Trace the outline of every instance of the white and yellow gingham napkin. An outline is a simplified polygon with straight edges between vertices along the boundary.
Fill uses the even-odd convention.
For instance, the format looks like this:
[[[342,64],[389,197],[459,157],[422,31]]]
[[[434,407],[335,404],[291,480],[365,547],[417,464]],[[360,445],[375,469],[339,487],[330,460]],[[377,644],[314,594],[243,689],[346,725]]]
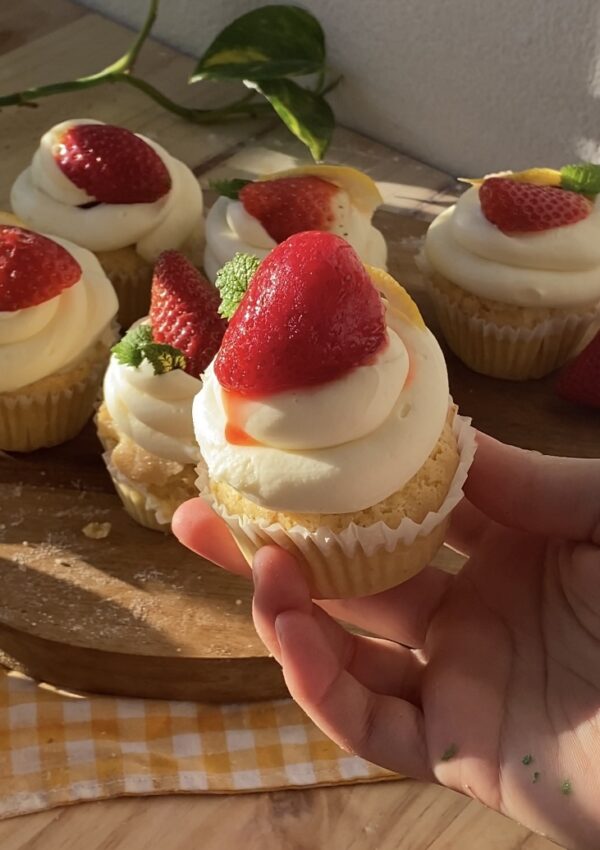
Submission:
[[[229,793],[361,782],[395,778],[394,774],[346,753],[328,740],[291,700],[221,706],[171,701],[127,699],[112,697],[72,697],[44,688],[24,677],[0,668],[0,819],[85,800],[96,800],[115,796],[175,793]]]

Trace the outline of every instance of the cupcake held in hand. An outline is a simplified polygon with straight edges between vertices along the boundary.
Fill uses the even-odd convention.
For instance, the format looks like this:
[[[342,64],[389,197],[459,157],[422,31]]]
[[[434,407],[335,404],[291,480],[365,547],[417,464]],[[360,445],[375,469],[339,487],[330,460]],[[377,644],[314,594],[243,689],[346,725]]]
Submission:
[[[354,168],[328,165],[309,165],[271,174],[255,181],[233,180],[217,181],[214,186],[222,195],[210,210],[206,224],[206,244],[204,266],[209,277],[215,281],[217,271],[237,253],[248,253],[262,259],[277,245],[293,234],[310,230],[331,232],[343,237],[352,245],[364,262],[382,268],[386,266],[387,248],[382,234],[372,225],[371,218],[382,200],[376,185],[370,177]]]
[[[473,450],[472,432],[449,404],[447,373],[442,353],[407,293],[385,272],[364,266],[349,243],[330,233],[308,232],[289,237],[259,264],[247,262],[249,284],[228,326],[219,352],[205,373],[203,387],[194,403],[194,425],[208,473],[198,479],[204,496],[227,522],[248,562],[264,543],[277,543],[299,556],[314,597],[368,596],[405,580],[423,568],[442,543],[452,507],[458,502]],[[240,283],[243,263],[236,257],[237,278],[226,266],[218,280],[227,302]]]
[[[487,178],[474,184],[452,208],[442,213],[430,226],[424,246],[423,269],[430,279],[430,290],[440,325],[450,347],[471,369],[491,376],[517,380],[542,377],[562,365],[569,358],[592,323],[600,316],[600,210],[597,194],[600,190],[600,166],[576,166],[558,170],[538,169]]]
[[[226,324],[218,314],[219,296],[213,286],[179,253],[171,251],[161,255],[155,268],[149,317],[135,324],[122,341],[115,346],[104,382],[104,401],[97,415],[98,435],[105,449],[104,460],[127,512],[142,525],[156,530],[169,531],[172,514],[181,503],[195,494],[196,467],[200,461],[200,453],[194,437],[192,418],[192,402],[201,387],[200,376],[218,349]]]
[[[0,221],[0,450],[25,452],[62,443],[74,437],[92,414],[111,347],[117,336],[114,320],[117,309],[117,300],[114,290],[95,257],[89,252],[63,239],[51,238],[3,221],[16,221],[13,217],[1,216]]]
[[[69,239],[95,253],[116,289],[119,300],[119,320],[125,327],[148,312],[153,263],[163,250],[179,249],[196,262],[201,260],[203,198],[199,184],[190,169],[152,140],[123,128],[88,119],[77,119],[57,124],[44,134],[30,166],[17,178],[10,193],[13,210],[31,227]]]

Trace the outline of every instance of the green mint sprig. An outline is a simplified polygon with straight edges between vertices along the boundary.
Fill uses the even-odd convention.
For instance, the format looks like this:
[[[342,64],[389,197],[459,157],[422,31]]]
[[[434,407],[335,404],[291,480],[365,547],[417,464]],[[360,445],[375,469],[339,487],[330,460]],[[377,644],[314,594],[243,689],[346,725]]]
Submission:
[[[322,159],[329,145],[335,124],[334,115],[324,96],[340,82],[341,77],[326,80],[329,71],[326,61],[325,35],[319,22],[311,13],[295,5],[271,4],[257,8],[237,18],[218,34],[200,57],[189,83],[206,80],[234,80],[249,89],[236,100],[214,108],[189,107],[174,101],[148,81],[135,73],[138,56],[151,31],[158,12],[159,0],[148,0],[148,10],[142,27],[127,52],[103,69],[77,79],[50,83],[0,96],[0,107],[34,105],[42,98],[65,92],[80,91],[108,83],[131,86],[170,112],[196,124],[212,124],[227,121],[278,116],[290,132],[307,146],[315,160]],[[304,78],[308,75],[313,77],[312,85],[295,83],[290,77]]]
[[[165,374],[176,369],[185,369],[186,362],[185,357],[180,350],[167,344],[157,343],[153,340],[152,328],[148,325],[142,324],[128,331],[121,341],[112,347],[112,353],[121,364],[138,368],[144,359],[152,365],[155,375]]]
[[[221,295],[221,303],[219,307],[219,314],[227,319],[231,319],[244,295],[252,278],[260,264],[260,260],[254,256],[237,252],[233,258],[222,267],[217,274],[216,285]]]
[[[561,181],[561,188],[587,195],[596,195],[600,193],[600,165],[589,163],[580,163],[582,164],[569,165],[565,166],[560,169]]]
[[[253,181],[235,178],[231,179],[214,180],[209,183],[209,187],[220,195],[235,200],[239,200],[239,192],[247,185]]]

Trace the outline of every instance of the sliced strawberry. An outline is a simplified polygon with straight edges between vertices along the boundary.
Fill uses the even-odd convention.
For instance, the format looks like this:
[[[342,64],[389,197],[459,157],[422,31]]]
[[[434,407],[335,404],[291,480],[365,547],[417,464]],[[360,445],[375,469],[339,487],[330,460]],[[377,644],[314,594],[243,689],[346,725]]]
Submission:
[[[537,232],[572,224],[586,218],[592,210],[592,203],[581,194],[551,186],[545,186],[519,182],[509,178],[495,177],[486,179],[480,187],[479,196],[482,210],[486,218],[506,234],[522,232]]]
[[[270,236],[277,242],[281,242],[294,234],[310,230],[327,230],[334,220],[333,198],[339,191],[338,187],[317,177],[307,176],[285,178],[248,183],[239,191],[239,198],[248,213],[258,219]]]
[[[363,265],[352,247],[342,238],[329,233],[311,231],[292,236],[276,248],[262,261],[230,322],[215,362],[215,373],[223,388],[248,396],[260,396],[315,385],[336,379],[355,367],[367,362],[385,344],[386,332],[383,303]]]
[[[166,251],[160,255],[155,266],[151,294],[150,319],[155,342],[168,344],[180,350],[186,357],[186,372],[196,377],[200,376],[217,352],[227,324],[218,314],[220,299],[218,292],[184,256],[175,251]]]
[[[560,373],[556,385],[556,391],[558,395],[567,400],[579,404],[594,407],[600,409],[600,331],[577,357],[566,365]]]
[[[81,274],[81,267],[68,251],[56,242],[44,236],[16,226],[0,225],[0,311],[11,312],[35,306],[53,298],[79,281]]]
[[[78,187],[99,202],[115,204],[150,203],[159,199],[167,193],[172,185],[168,170],[156,151],[142,139],[125,128],[106,124],[79,124],[71,127],[62,137],[55,153],[56,160],[63,173]]]

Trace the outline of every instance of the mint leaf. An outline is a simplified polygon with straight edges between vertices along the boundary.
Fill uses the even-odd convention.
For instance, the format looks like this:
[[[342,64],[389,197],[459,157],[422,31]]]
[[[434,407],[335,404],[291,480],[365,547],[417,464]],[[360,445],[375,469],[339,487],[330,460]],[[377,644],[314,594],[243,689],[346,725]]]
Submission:
[[[154,374],[161,374],[178,369],[185,369],[186,362],[185,357],[180,350],[167,344],[151,343],[144,347],[143,354],[144,358],[150,362],[154,369]]]
[[[239,198],[239,191],[253,181],[235,178],[231,179],[214,180],[209,183],[209,187],[220,195],[231,199],[236,200]]]
[[[142,324],[129,330],[123,339],[112,348],[112,353],[121,364],[138,368],[145,358],[152,365],[155,374],[163,374],[178,368],[185,369],[186,362],[183,353],[178,349],[166,344],[154,342],[152,328],[147,324]]]
[[[581,163],[583,164],[567,165],[560,169],[561,181],[561,188],[577,192],[588,195],[595,195],[600,193],[600,165],[589,163]]]
[[[310,74],[322,70],[325,60],[325,36],[317,19],[310,13],[296,6],[284,5],[266,5],[242,15],[222,30],[201,57],[190,80],[194,82],[203,79],[227,78],[259,80],[285,76]]]
[[[129,365],[136,368],[140,365],[144,357],[143,350],[145,346],[152,341],[152,328],[148,325],[143,324],[131,329],[130,329],[120,342],[113,346],[112,352],[118,361],[124,365]]]
[[[221,303],[219,307],[219,314],[228,319],[233,316],[252,278],[260,264],[260,260],[254,256],[237,252],[234,257],[221,268],[217,274],[215,283],[221,294]]]

